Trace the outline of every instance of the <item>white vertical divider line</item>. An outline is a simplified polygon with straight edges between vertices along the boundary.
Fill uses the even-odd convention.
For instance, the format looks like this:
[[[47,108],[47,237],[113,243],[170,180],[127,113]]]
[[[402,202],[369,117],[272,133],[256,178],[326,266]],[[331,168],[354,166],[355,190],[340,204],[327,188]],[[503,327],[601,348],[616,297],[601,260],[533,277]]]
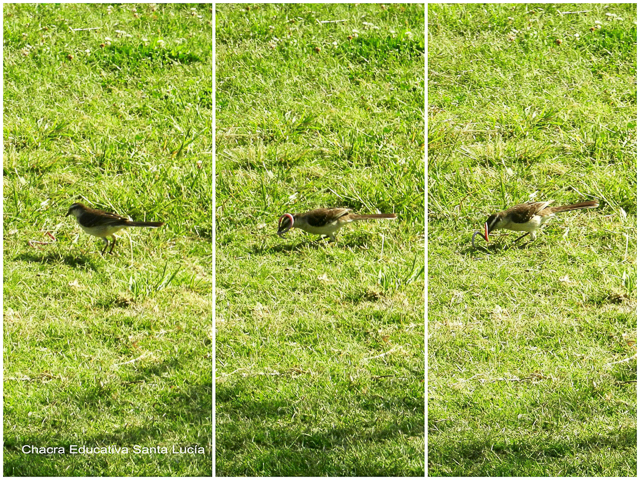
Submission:
[[[216,273],[215,269],[216,261],[216,212],[215,208],[216,204],[216,144],[215,140],[216,112],[215,104],[216,100],[216,67],[216,38],[215,34],[216,16],[216,4],[212,2],[212,107],[212,194],[212,297],[212,320],[211,328],[212,336],[212,407],[212,439],[211,443],[212,447],[211,456],[213,477],[215,477],[215,461],[216,417],[215,413],[216,383],[215,367],[216,349],[216,300],[215,295],[216,281]]]

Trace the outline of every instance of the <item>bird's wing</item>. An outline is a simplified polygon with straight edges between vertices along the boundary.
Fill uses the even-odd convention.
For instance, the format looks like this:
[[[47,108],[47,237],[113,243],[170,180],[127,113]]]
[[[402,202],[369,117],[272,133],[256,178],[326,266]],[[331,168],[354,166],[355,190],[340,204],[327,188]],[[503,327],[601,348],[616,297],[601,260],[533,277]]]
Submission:
[[[508,210],[514,223],[526,223],[530,221],[533,217],[540,214],[547,206],[553,202],[553,200],[549,201],[543,202],[529,202],[515,206]]]
[[[550,201],[538,202],[530,202],[532,208],[531,209],[531,216],[538,215],[551,204],[555,201],[553,200],[548,200]]]
[[[120,216],[116,214],[101,211],[99,215],[87,215],[83,217],[83,225],[86,227],[90,227],[104,225],[124,225],[129,221],[128,218]]]
[[[331,224],[337,221],[342,217],[346,215],[350,212],[350,209],[341,208],[329,209],[317,209],[309,212],[307,217],[309,225],[315,227],[320,227]]]

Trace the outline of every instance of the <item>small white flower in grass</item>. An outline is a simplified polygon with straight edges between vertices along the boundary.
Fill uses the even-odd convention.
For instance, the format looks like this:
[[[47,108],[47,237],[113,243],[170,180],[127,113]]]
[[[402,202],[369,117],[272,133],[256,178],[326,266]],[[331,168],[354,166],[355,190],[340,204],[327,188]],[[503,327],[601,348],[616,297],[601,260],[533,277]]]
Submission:
[[[601,25],[601,23],[602,22],[598,21],[593,22],[597,25]]]
[[[575,38],[579,39],[580,38],[580,34],[579,33],[575,33],[577,34],[574,34]]]

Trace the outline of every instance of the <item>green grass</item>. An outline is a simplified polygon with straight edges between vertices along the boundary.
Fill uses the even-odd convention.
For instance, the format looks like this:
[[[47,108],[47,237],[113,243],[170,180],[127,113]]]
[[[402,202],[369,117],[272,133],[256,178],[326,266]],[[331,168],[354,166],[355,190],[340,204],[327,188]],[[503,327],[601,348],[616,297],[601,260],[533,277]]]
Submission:
[[[335,476],[424,475],[424,73],[424,7],[420,5],[220,5],[216,9],[216,473],[220,476]],[[318,207],[342,207],[361,213],[396,212],[398,221],[364,222],[342,229],[335,243],[321,241],[296,229],[282,239],[276,236],[278,217],[284,213],[299,213]]]
[[[430,5],[428,15],[428,122],[428,261],[428,376],[429,474],[433,476],[636,476],[636,240],[636,8],[635,4],[469,5]],[[512,246],[516,233],[503,230],[473,250],[471,243],[472,232],[480,230],[488,215],[529,199],[554,200],[559,205],[594,198],[601,200],[599,209],[558,214],[534,243]]]
[[[211,373],[212,144],[211,5],[6,4],[4,10],[4,476],[208,476],[212,474]],[[132,229],[121,235],[113,255],[101,256],[102,242],[83,233],[72,217],[63,217],[75,200],[141,220],[162,220],[167,224],[158,230]],[[42,447],[129,447],[129,454],[23,454],[23,445]],[[204,454],[134,454],[134,445],[168,449],[200,446]]]

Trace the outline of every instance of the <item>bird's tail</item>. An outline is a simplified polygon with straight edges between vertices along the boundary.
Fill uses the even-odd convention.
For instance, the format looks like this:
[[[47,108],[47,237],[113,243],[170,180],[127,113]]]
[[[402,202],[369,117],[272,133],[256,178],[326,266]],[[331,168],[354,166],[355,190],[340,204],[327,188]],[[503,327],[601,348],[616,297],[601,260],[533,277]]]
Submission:
[[[395,219],[397,218],[396,214],[370,214],[362,215],[352,214],[351,219],[356,221],[360,220],[379,219]]]
[[[599,206],[599,202],[596,200],[592,201],[587,201],[569,205],[554,207],[549,207],[553,213],[561,212],[578,209],[595,208]]]
[[[155,228],[160,227],[164,225],[164,222],[140,222],[128,221],[125,226],[136,227],[148,227]]]

